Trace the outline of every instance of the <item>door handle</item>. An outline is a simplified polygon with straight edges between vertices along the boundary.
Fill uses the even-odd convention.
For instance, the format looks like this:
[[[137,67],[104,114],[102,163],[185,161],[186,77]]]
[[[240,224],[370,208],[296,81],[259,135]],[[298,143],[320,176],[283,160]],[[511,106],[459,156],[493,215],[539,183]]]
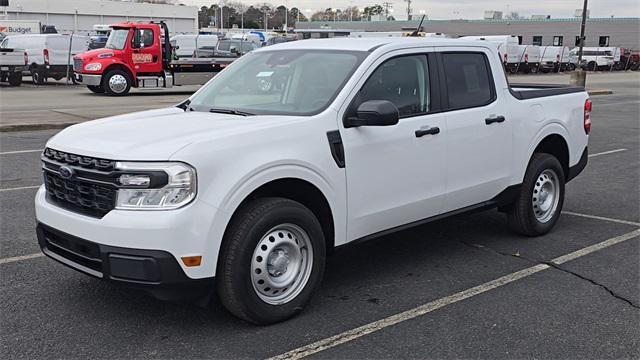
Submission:
[[[440,133],[440,131],[439,127],[431,127],[429,128],[416,130],[415,132],[415,136],[419,138],[420,137],[427,135],[435,135]]]
[[[505,121],[505,117],[503,116],[499,116],[495,117],[487,118],[485,120],[486,125],[489,125],[493,123],[501,123]]]

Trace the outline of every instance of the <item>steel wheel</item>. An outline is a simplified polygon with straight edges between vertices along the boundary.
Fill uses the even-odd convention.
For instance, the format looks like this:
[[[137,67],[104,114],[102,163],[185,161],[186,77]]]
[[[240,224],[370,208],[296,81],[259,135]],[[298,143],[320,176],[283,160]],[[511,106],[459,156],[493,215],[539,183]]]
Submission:
[[[108,85],[110,89],[113,93],[120,94],[124,92],[127,89],[128,85],[128,81],[125,76],[124,76],[120,74],[114,74],[114,75],[110,77],[108,81]]]
[[[554,170],[546,169],[539,176],[535,183],[531,199],[534,213],[537,220],[542,223],[548,222],[554,215],[558,207],[559,199],[560,186],[558,177]]]
[[[253,253],[251,265],[251,279],[254,290],[260,299],[271,305],[282,305],[296,298],[305,287],[309,279],[313,265],[313,248],[309,236],[303,229],[296,225],[287,223],[276,226],[267,232],[258,243]]]

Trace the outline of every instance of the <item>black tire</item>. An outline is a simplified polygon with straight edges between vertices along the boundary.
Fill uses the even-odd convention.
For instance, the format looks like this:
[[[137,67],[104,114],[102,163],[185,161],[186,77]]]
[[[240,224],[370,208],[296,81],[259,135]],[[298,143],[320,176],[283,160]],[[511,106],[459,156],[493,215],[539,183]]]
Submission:
[[[46,74],[44,70],[37,70],[37,69],[31,71],[32,79],[33,79],[33,83],[39,85],[43,85],[47,83],[47,78]]]
[[[101,86],[96,86],[88,85],[87,88],[92,92],[98,94],[103,94],[105,91],[103,87]]]
[[[132,84],[132,80],[130,75],[126,72],[121,70],[115,69],[117,70],[112,70],[107,73],[104,77],[102,83],[102,87],[106,94],[113,96],[122,96],[127,95],[130,89]],[[110,83],[113,77],[122,77],[126,82],[123,89],[121,91],[117,90],[111,88]]]
[[[588,70],[595,71],[598,69],[597,63],[593,61],[589,62],[587,66]]]
[[[542,153],[535,153],[532,157],[526,171],[524,180],[518,197],[515,202],[508,207],[507,212],[507,218],[509,226],[515,231],[523,235],[530,236],[538,236],[546,234],[553,228],[559,217],[563,206],[565,190],[565,178],[563,169],[558,159],[550,154]],[[552,210],[549,214],[550,217],[541,222],[536,215],[540,210],[533,200],[539,200],[535,195],[541,196],[537,189],[541,182],[541,177],[549,174],[551,171],[557,179],[557,205],[552,205]]]
[[[10,86],[20,86],[22,82],[22,73],[20,72],[15,72],[8,75],[8,82]]]
[[[216,279],[218,295],[225,308],[236,316],[251,323],[263,325],[275,323],[288,319],[302,311],[321,282],[325,265],[325,240],[320,223],[312,212],[300,203],[285,198],[262,198],[251,202],[243,207],[234,217],[225,234],[219,258]],[[252,272],[254,253],[269,231],[283,224],[292,224],[304,230],[313,254],[307,283],[299,286],[300,292],[284,304],[270,304],[262,299],[254,288]],[[267,255],[263,261],[267,262]]]

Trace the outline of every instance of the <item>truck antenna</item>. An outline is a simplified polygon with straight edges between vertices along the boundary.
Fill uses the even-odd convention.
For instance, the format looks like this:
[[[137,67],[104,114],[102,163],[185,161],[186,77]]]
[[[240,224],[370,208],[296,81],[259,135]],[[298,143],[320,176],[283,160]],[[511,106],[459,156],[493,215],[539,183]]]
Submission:
[[[423,22],[425,18],[426,14],[424,14],[421,19],[419,24],[416,30],[415,30],[408,36],[413,37],[419,37],[419,33],[422,27]]]

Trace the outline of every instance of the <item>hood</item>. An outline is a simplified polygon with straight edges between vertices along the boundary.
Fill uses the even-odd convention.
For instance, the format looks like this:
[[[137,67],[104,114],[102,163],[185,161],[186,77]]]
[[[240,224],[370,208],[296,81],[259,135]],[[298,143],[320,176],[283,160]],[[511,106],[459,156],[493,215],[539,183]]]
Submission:
[[[117,50],[106,48],[95,49],[91,50],[75,55],[74,58],[82,59],[85,63],[91,61],[102,58],[107,58],[111,57],[118,56],[118,54],[124,52],[121,50]],[[109,54],[114,54],[110,56]]]
[[[209,140],[223,137],[234,136],[293,121],[296,117],[284,116],[253,116],[245,117],[233,115],[203,112],[184,112],[181,108],[170,108],[140,112],[96,120],[74,125],[63,130],[48,141],[47,147],[74,154],[116,160],[163,161],[170,160],[173,154],[192,143],[205,139]]]

